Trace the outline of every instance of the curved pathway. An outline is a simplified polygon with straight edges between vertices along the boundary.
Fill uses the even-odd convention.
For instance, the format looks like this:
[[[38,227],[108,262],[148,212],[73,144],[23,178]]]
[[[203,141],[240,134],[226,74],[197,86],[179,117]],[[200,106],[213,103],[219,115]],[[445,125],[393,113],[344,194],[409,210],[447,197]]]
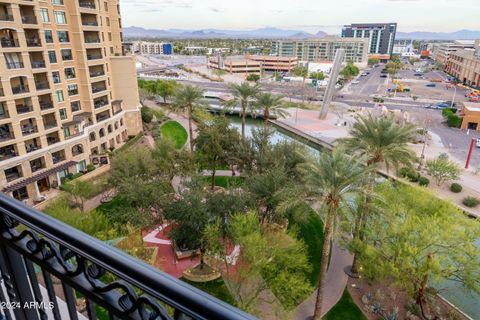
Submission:
[[[343,270],[351,265],[353,261],[353,257],[347,250],[341,249],[337,243],[333,243],[330,264],[327,273],[326,278],[324,299],[322,302],[322,317],[339,301],[342,296],[348,281],[348,277]],[[308,299],[307,299],[294,310],[291,318],[300,320],[311,319],[314,313],[315,303],[317,294],[317,290],[315,290]]]

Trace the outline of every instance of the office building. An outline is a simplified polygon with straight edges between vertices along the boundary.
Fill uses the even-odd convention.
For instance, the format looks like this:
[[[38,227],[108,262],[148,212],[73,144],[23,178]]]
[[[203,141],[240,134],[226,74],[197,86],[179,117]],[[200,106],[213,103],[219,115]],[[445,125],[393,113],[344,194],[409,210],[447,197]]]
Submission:
[[[460,50],[469,50],[467,49],[473,50],[474,46],[474,40],[454,40],[456,41],[445,43],[437,43],[433,45],[432,54],[433,59],[438,63],[443,64],[441,65],[446,65],[448,60],[451,53]]]
[[[122,48],[121,20],[118,0],[100,1],[91,0],[37,1],[10,0],[2,3],[0,42],[3,58],[0,63],[0,190],[20,200],[25,200],[32,204],[43,199],[51,188],[60,186],[62,179],[68,175],[85,171],[88,164],[94,162],[92,156],[103,154],[120,146],[131,136],[141,132],[141,123],[134,57],[124,55]]]
[[[264,55],[250,55],[246,57],[250,60],[260,62],[262,71],[277,71],[288,72],[293,70],[298,64],[298,57],[280,57]]]
[[[173,46],[171,43],[153,42],[139,41],[135,41],[131,43],[131,49],[134,53],[141,54],[147,54],[168,55],[172,55],[173,53]]]
[[[342,38],[364,38],[368,39],[368,55],[373,58],[374,57],[383,60],[388,60],[392,56],[397,27],[397,23],[377,23],[371,24],[365,23],[367,24],[354,24],[343,26],[341,34]]]
[[[322,62],[332,62],[334,59],[336,51],[341,48],[345,50],[346,53],[344,61],[352,61],[357,64],[362,65],[366,65],[368,61],[367,55],[368,43],[368,39],[354,38],[325,37],[325,38],[301,40],[281,40],[273,41],[272,44],[271,52],[273,56],[284,57],[297,57],[299,61]]]
[[[476,51],[472,49],[468,50],[464,49],[460,50],[456,50],[449,53],[448,59],[445,65],[445,71],[456,78],[461,82],[469,86],[476,87],[480,87],[480,55],[477,55],[480,50],[480,42],[476,41],[477,49]]]
[[[259,74],[261,71],[261,63],[257,61],[251,60],[245,57],[241,56],[230,57],[224,58],[219,54],[216,56],[208,58],[208,67],[210,68],[223,70],[229,73],[242,74],[248,74],[252,73]]]
[[[464,106],[462,110],[463,117],[462,118],[462,123],[461,128],[464,129],[472,130],[476,130],[480,131],[480,103],[463,102]]]

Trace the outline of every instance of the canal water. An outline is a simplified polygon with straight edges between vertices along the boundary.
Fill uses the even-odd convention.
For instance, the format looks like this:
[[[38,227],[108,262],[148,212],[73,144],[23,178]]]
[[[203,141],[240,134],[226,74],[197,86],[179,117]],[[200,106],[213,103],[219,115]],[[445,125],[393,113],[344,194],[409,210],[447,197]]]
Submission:
[[[438,285],[437,287],[442,289],[440,294],[475,320],[480,320],[480,295],[465,291],[459,284],[453,281],[446,281]],[[318,154],[321,152],[321,148],[308,142],[303,139],[284,130],[274,127],[274,132],[271,138],[271,142],[275,144],[281,141],[296,141],[303,144],[314,154]],[[247,138],[252,136],[252,129],[263,128],[263,120],[247,118],[246,133]],[[234,127],[241,131],[241,118],[237,116],[230,116],[229,119],[233,127]],[[477,243],[480,251],[480,239]]]

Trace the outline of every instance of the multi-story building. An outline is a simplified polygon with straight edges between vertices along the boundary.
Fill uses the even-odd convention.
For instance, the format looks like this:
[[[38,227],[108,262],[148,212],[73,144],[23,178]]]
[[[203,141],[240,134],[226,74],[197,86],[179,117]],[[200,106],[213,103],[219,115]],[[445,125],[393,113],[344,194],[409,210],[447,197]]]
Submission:
[[[480,41],[477,40],[476,45],[477,49],[475,50],[472,49],[468,50],[458,50],[450,52],[448,60],[446,62],[445,71],[456,78],[460,81],[467,85],[474,87],[480,87],[480,45]]]
[[[472,49],[474,48],[474,40],[456,40],[456,41],[445,43],[437,43],[433,45],[432,54],[432,58],[437,62],[443,65],[446,65],[448,60],[451,53],[457,51],[457,50]]]
[[[462,110],[463,115],[461,128],[464,129],[472,130],[476,130],[480,131],[480,103],[463,102],[464,106]]]
[[[245,57],[237,57],[239,56],[223,58],[219,53],[217,56],[211,57],[208,60],[208,66],[209,68],[225,70],[226,72],[231,73],[242,74],[240,73],[248,74],[253,73],[257,74],[261,72],[261,63],[257,61],[251,60]]]
[[[134,58],[123,54],[119,1],[73,0],[35,1],[10,0],[1,2],[0,29],[0,91],[0,190],[18,199],[31,203],[41,199],[53,187],[60,185],[63,177],[86,169],[87,164],[91,164],[91,155],[104,153],[121,145],[131,136],[141,132],[138,94]]]
[[[247,55],[248,60],[256,61],[261,63],[261,69],[264,71],[281,71],[288,72],[293,70],[298,64],[298,57],[280,57],[265,55]]]
[[[156,54],[169,55],[173,54],[173,46],[171,43],[155,42],[138,41],[134,41],[131,45],[131,49],[134,53],[145,54]]]
[[[371,24],[365,23],[367,24],[357,24],[345,25],[342,29],[341,36],[345,37],[364,38],[368,39],[368,53],[370,57],[375,57],[384,60],[389,59],[393,52],[393,48],[394,44],[397,27],[397,23],[377,23]]]
[[[346,54],[344,61],[352,61],[357,64],[362,64],[366,65],[368,61],[367,55],[368,45],[368,40],[360,38],[348,38],[326,37],[325,38],[301,40],[281,40],[273,41],[271,51],[273,56],[286,57],[297,57],[298,60],[316,62],[333,62],[337,49],[345,49]]]

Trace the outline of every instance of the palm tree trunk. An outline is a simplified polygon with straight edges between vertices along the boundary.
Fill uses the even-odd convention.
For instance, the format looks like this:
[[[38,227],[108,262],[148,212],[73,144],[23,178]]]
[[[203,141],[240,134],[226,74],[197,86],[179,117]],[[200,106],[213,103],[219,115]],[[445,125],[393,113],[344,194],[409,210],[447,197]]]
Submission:
[[[265,108],[264,113],[264,131],[266,132],[268,127],[269,113],[269,112],[268,108]]]
[[[369,181],[367,185],[366,193],[364,201],[362,210],[357,216],[355,223],[353,238],[354,242],[358,241],[363,242],[365,239],[364,235],[364,231],[366,220],[368,215],[372,200],[371,195],[375,186],[375,175],[371,173],[368,177]],[[359,271],[359,264],[358,260],[359,256],[358,250],[355,250],[351,270],[352,274],[357,274]]]
[[[245,139],[245,135],[246,119],[246,103],[242,102],[242,128],[241,132],[242,134],[242,138]]]
[[[324,234],[324,240],[322,250],[321,264],[317,295],[314,313],[313,320],[321,320],[322,316],[322,304],[327,271],[329,262],[329,257],[330,253],[332,236],[333,230],[333,220],[337,207],[334,205],[330,205],[325,225]]]
[[[189,131],[190,147],[190,151],[193,152],[193,136],[192,119],[192,109],[190,106],[188,109],[188,117]]]

